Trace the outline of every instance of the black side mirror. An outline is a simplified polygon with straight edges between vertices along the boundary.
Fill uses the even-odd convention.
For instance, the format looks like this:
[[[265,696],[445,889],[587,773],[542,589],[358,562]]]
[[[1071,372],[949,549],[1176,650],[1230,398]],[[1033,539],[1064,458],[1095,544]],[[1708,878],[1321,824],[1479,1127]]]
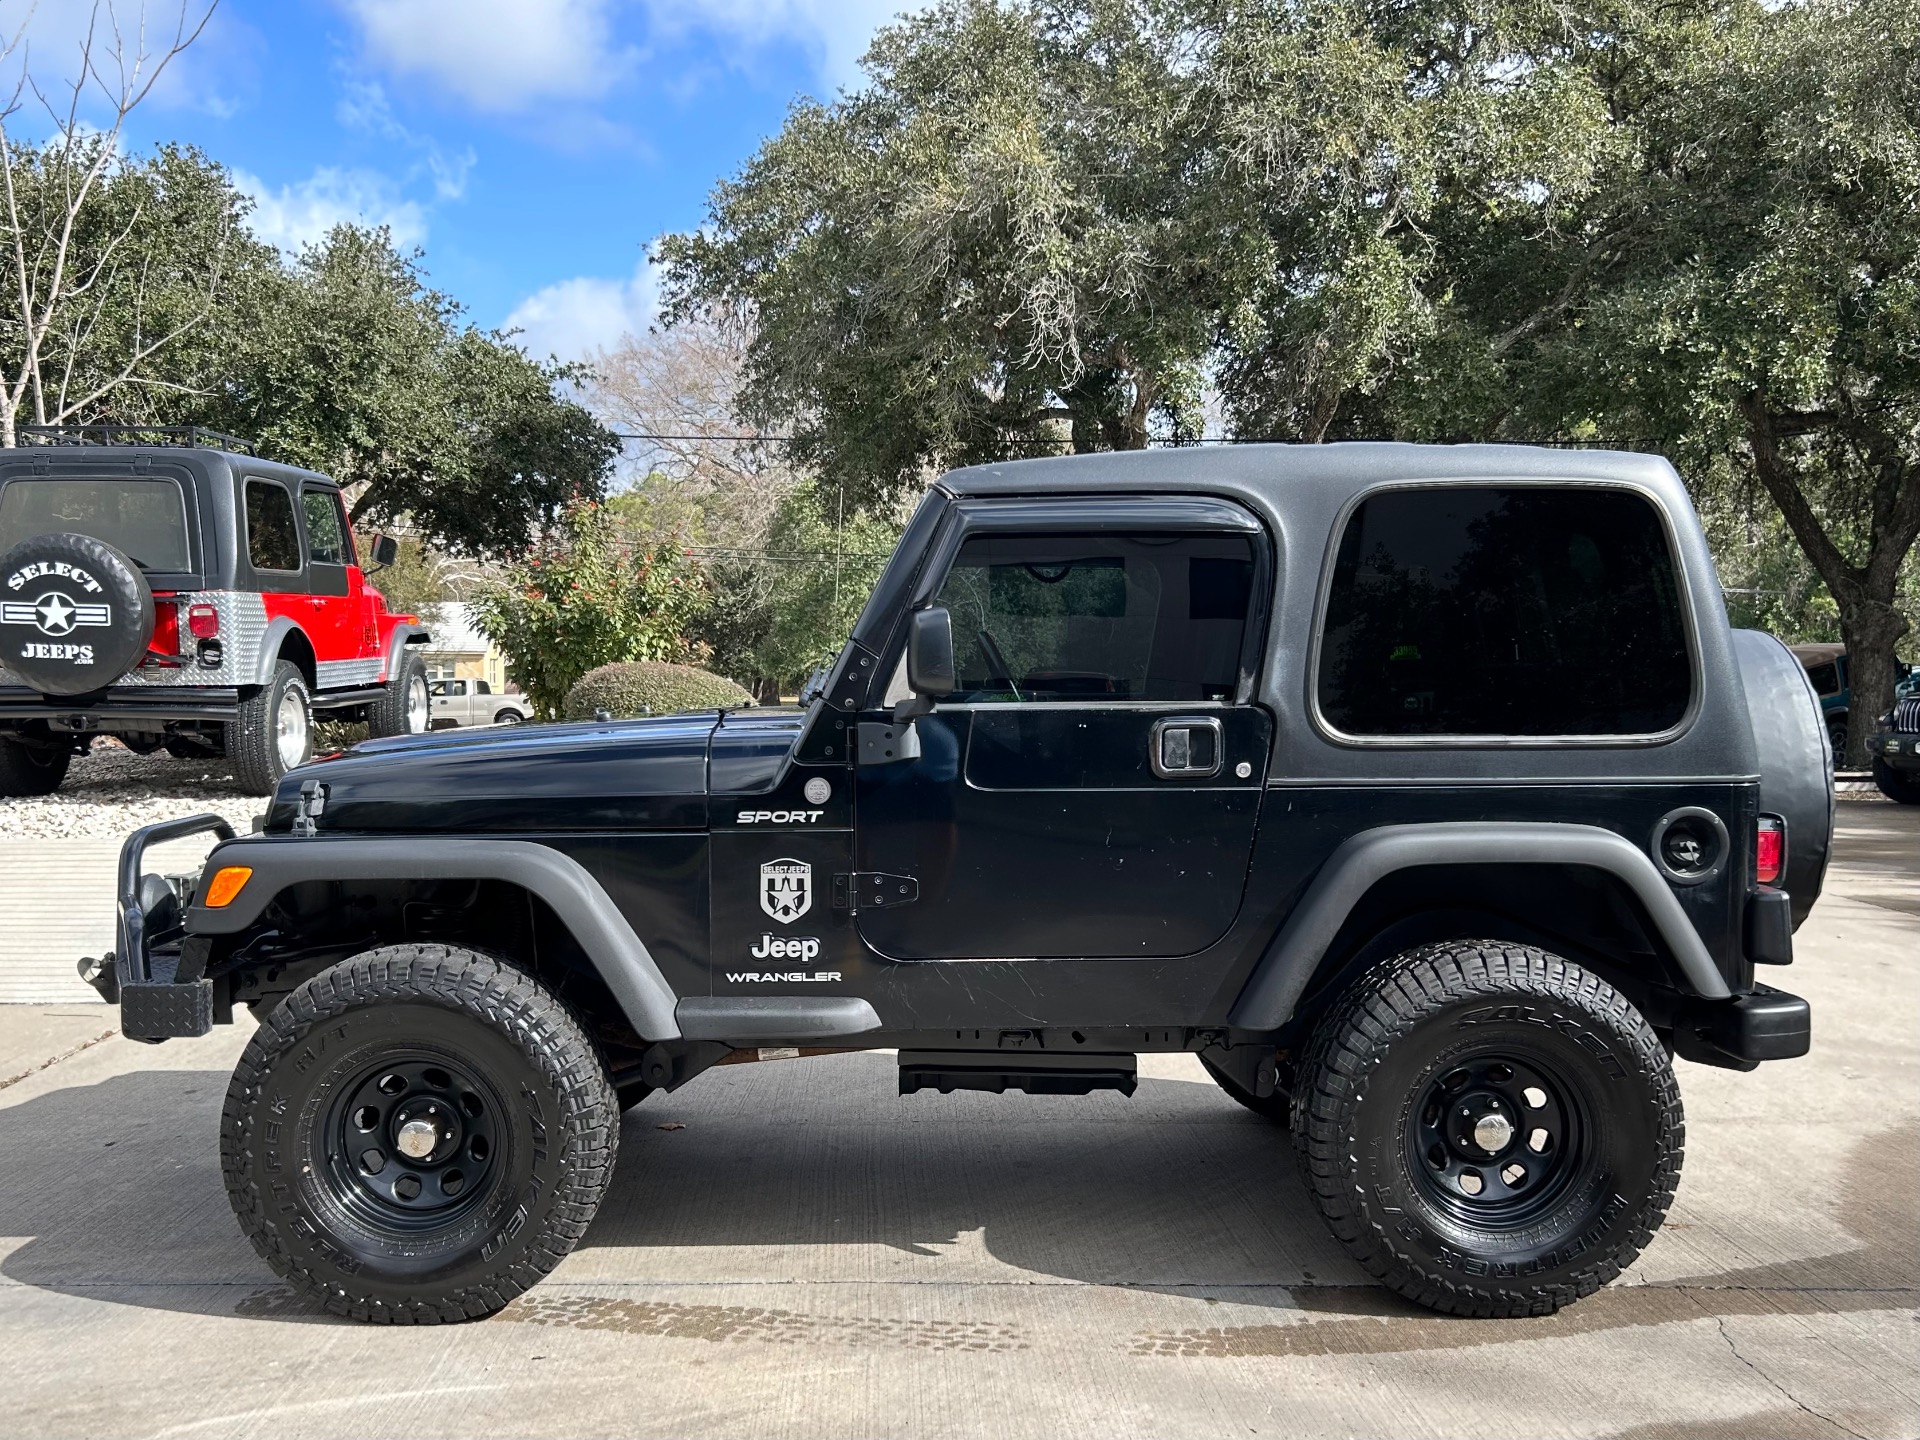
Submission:
[[[371,556],[375,568],[385,569],[395,563],[398,555],[398,543],[394,536],[382,534],[374,537],[371,548]]]
[[[895,707],[894,716],[896,723],[932,712],[935,700],[951,695],[956,685],[954,647],[950,616],[946,609],[936,607],[916,611],[910,615],[906,653],[907,681],[913,696]]]

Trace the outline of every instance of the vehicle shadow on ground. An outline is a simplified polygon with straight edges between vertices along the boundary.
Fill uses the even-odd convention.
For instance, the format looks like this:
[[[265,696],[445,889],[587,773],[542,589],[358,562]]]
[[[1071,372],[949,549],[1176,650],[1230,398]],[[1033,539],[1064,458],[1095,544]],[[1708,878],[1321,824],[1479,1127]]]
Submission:
[[[1313,1312],[1317,1318],[1133,1335],[1134,1353],[1215,1356],[1376,1353],[1459,1348],[1719,1316],[1901,1308],[1920,1292],[1913,1214],[1920,1173],[1890,1179],[1889,1162],[1920,1172],[1920,1136],[1910,1127],[1860,1140],[1840,1178],[1838,1215],[1856,1249],[1653,1285],[1616,1287],[1548,1319],[1464,1322],[1419,1311],[1372,1285],[1329,1237],[1299,1184],[1285,1131],[1239,1109],[1209,1084],[1144,1078],[1133,1099],[924,1094],[894,1099],[891,1057],[855,1055],[722,1069],[675,1095],[655,1095],[625,1117],[619,1172],[599,1217],[563,1278],[663,1287],[716,1277],[739,1282],[845,1275],[795,1253],[764,1255],[764,1247],[882,1246],[903,1270],[869,1257],[853,1263],[862,1278],[1031,1283],[1035,1276]],[[8,1280],[49,1290],[165,1310],[330,1322],[332,1318],[281,1288],[239,1234],[219,1180],[216,1124],[227,1077],[214,1071],[145,1071],[51,1092],[0,1111],[0,1236],[24,1237],[0,1263]],[[674,1334],[687,1317],[653,1314],[681,1308],[611,1299],[645,1317],[584,1315],[577,1299],[537,1289],[501,1319]],[[697,1273],[676,1251],[703,1248]]]

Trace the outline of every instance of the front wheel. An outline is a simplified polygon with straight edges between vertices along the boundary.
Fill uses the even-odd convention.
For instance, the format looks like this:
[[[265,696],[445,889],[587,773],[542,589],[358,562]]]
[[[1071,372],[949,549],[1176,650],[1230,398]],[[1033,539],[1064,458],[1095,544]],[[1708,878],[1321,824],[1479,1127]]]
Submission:
[[[477,952],[435,945],[408,945],[372,950],[306,981],[269,1014],[246,1049],[229,1088],[222,1119],[222,1164],[228,1195],[246,1236],[277,1273],[336,1313],[379,1323],[430,1323],[483,1317],[497,1311],[552,1270],[583,1236],[610,1182],[617,1144],[618,1104],[595,1048],[556,997],[528,974]]]
[[[1295,1129],[1306,1186],[1336,1236],[1368,1271],[1400,1294],[1438,1311],[1479,1316],[1545,1315],[1601,1287],[1633,1261],[1661,1223],[1677,1185],[1685,1140],[1681,1101],[1665,1048],[1640,1013],[1610,985],[1571,962],[1532,948],[1489,942],[1455,942],[1418,948],[1384,963],[1362,978],[1322,1022],[1302,1066],[1295,1098]]]
[[[383,692],[368,708],[369,734],[375,738],[420,734],[428,731],[431,715],[431,700],[424,662],[415,650],[408,648],[403,651]]]
[[[1872,774],[1877,787],[1888,799],[1898,803],[1911,805],[1920,804],[1920,774],[1908,774],[1895,769],[1884,760],[1878,758],[1873,761]]]

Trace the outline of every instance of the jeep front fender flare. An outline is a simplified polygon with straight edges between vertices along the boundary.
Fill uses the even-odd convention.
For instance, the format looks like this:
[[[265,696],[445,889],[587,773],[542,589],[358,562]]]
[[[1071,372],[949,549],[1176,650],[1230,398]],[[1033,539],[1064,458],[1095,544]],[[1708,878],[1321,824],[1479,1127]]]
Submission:
[[[1644,908],[1694,994],[1707,999],[1727,999],[1731,991],[1669,887],[1645,853],[1615,832],[1592,826],[1533,823],[1461,822],[1378,827],[1352,836],[1330,856],[1269,946],[1230,1012],[1229,1024],[1248,1031],[1272,1031],[1286,1023],[1320,962],[1355,906],[1378,881],[1397,871],[1423,866],[1471,864],[1579,866],[1602,870],[1624,882]]]
[[[200,935],[231,935],[248,929],[277,895],[290,886],[309,881],[451,879],[500,881],[518,885],[545,901],[570,930],[638,1034],[649,1042],[681,1038],[674,1011],[677,999],[648,950],[596,879],[574,859],[545,845],[527,841],[436,838],[430,846],[413,839],[329,839],[254,836],[222,843],[209,855],[198,894],[204,895],[213,873],[226,866],[249,866],[254,872],[231,904],[215,910],[195,904],[187,913],[187,931]]]
[[[431,634],[425,627],[415,624],[401,623],[395,625],[386,643],[382,660],[381,683],[388,683],[397,672],[403,653],[408,646],[425,647],[431,643]]]

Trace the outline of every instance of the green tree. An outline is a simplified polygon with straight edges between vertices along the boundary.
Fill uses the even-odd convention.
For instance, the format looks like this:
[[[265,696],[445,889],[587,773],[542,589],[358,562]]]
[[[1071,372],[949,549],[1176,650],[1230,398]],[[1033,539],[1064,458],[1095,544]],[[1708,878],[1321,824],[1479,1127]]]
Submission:
[[[1723,551],[1723,573],[1750,570],[1741,546],[1790,532],[1805,562],[1770,564],[1776,591],[1809,566],[1822,583],[1851,656],[1857,710],[1873,716],[1891,702],[1895,648],[1911,626],[1903,604],[1920,524],[1920,14],[1901,0],[1819,0],[1774,7],[1729,2],[1683,23],[1644,20],[1577,57],[1580,82],[1603,99],[1610,137],[1581,185],[1515,196],[1500,210],[1457,200],[1439,226],[1446,301],[1434,342],[1382,408],[1392,429],[1416,435],[1597,440],[1667,452],[1687,474],[1709,519],[1746,508],[1767,496],[1781,521],[1750,521]],[[1863,763],[1866,726],[1853,726],[1848,761]]]
[[[471,602],[477,624],[506,654],[509,669],[543,719],[560,715],[569,688],[589,671],[614,662],[651,660],[697,663],[703,657],[686,633],[705,602],[704,581],[688,555],[676,545],[635,551],[620,544],[617,529],[605,507],[592,501],[567,505],[558,522],[525,554],[510,564],[505,580],[478,593]]]
[[[795,466],[835,477],[862,506],[889,498],[931,467],[1059,449],[1143,446],[1154,422],[1189,433],[1197,427],[1201,364],[1209,337],[1202,268],[1190,248],[1191,217],[1182,213],[1172,53],[1126,4],[1098,0],[1087,10],[978,2],[950,4],[882,31],[867,59],[870,85],[830,105],[802,103],[736,179],[716,188],[708,228],[662,242],[672,319],[721,313],[752,317],[739,409],[749,424],[791,424]]]
[[[426,284],[417,257],[398,253],[385,232],[342,227],[252,288],[234,309],[230,342],[217,378],[183,415],[257,438],[267,454],[327,472],[350,487],[355,524],[405,521],[438,548],[473,553],[515,552],[572,500],[602,497],[619,441],[580,406],[556,391],[574,372],[533,362],[506,337],[460,325],[458,304]]]

